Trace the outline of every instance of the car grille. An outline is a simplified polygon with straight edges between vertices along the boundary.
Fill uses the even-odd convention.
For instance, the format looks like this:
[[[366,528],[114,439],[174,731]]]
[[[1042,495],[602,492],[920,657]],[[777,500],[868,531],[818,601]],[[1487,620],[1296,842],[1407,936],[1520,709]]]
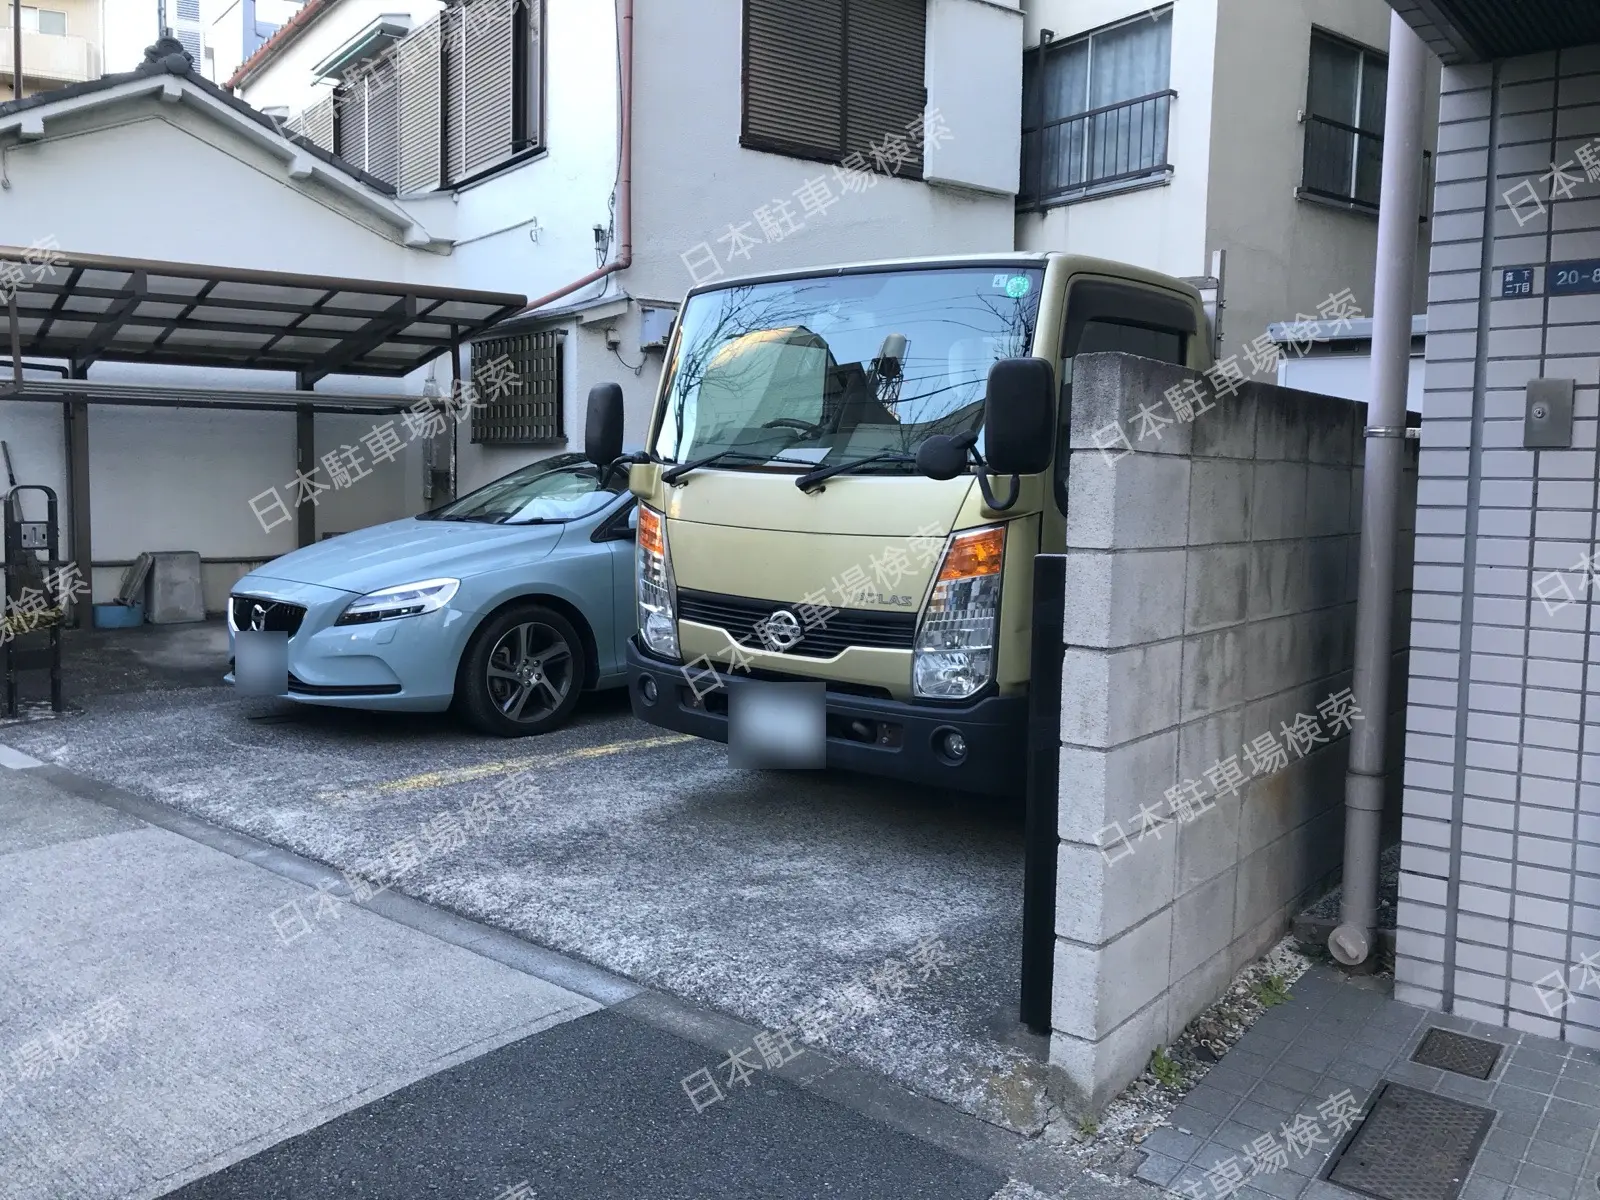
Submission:
[[[306,610],[303,606],[262,598],[240,595],[230,596],[234,626],[239,630],[248,631],[257,628],[254,609],[258,606],[262,609],[259,628],[268,632],[282,632],[291,637],[296,634],[304,618]]]
[[[787,653],[797,657],[830,658],[851,647],[902,650],[912,649],[915,640],[916,614],[843,609],[824,610],[816,615],[827,618],[803,632],[801,640]],[[701,592],[681,590],[677,594],[679,619],[723,629],[736,641],[758,649],[766,648],[756,630],[756,623],[785,608],[804,621],[803,605]]]

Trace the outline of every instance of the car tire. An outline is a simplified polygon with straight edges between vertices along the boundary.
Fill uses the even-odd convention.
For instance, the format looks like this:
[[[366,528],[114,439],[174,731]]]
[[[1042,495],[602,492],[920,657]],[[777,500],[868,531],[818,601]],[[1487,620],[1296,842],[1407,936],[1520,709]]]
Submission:
[[[467,723],[482,732],[499,737],[521,737],[549,732],[566,723],[577,705],[588,667],[582,638],[567,617],[550,608],[532,603],[513,606],[491,617],[474,634],[463,657],[456,684],[456,707]]]

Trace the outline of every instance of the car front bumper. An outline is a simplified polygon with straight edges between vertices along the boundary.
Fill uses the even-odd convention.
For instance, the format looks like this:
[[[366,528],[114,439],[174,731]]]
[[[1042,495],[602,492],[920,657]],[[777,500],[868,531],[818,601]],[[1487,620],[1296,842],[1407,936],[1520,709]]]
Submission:
[[[226,681],[234,682],[232,654],[236,629],[232,614],[234,597],[245,596],[305,609],[297,627],[287,638],[288,687],[279,698],[324,706],[405,711],[440,711],[448,707],[454,695],[456,669],[471,617],[448,606],[436,612],[361,625],[339,626],[334,623],[356,595],[336,589],[251,576],[237,584],[230,599],[230,668]]]
[[[964,706],[936,706],[830,691],[825,694],[827,766],[977,794],[1020,797],[1026,788],[1027,702],[1025,697],[989,697]],[[719,681],[689,675],[683,666],[654,657],[640,649],[635,638],[629,640],[626,651],[629,694],[633,713],[640,719],[663,728],[726,743],[728,739],[727,690]],[[951,731],[959,734],[966,744],[965,754],[956,762],[940,748]],[[646,699],[646,680],[653,686],[654,700]]]

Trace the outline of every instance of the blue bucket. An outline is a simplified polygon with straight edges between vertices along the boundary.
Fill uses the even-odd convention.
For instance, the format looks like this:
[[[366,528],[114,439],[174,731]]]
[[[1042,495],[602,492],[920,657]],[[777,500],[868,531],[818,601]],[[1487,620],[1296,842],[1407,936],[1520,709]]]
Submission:
[[[97,604],[93,606],[93,626],[101,629],[118,628],[129,628],[142,625],[144,621],[144,606],[140,604],[125,605],[117,604]]]

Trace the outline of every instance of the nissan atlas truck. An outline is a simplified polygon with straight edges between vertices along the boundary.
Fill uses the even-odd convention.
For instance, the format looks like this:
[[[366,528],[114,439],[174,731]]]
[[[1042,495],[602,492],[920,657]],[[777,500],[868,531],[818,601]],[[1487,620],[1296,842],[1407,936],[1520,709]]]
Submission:
[[[731,743],[735,763],[840,768],[973,793],[1014,796],[1024,790],[1033,557],[1065,550],[1073,364],[1078,355],[1115,350],[1207,371],[1213,350],[1201,294],[1180,280],[1119,263],[1066,254],[1006,254],[866,263],[740,278],[692,288],[676,319],[643,452],[622,458],[622,391],[605,383],[590,391],[586,453],[601,465],[625,470],[639,503],[635,554],[638,628],[627,648],[627,680],[634,714],[661,728]]]

